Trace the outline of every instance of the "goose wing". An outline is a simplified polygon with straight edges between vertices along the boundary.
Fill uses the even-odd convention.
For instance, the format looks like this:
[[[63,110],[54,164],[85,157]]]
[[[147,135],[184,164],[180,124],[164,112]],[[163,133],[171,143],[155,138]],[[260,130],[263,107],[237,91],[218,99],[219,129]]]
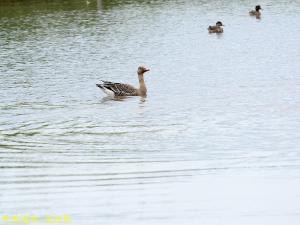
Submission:
[[[117,96],[127,96],[136,95],[137,91],[137,89],[131,85],[127,84],[111,82],[102,80],[103,83],[102,84],[103,87],[111,91]]]

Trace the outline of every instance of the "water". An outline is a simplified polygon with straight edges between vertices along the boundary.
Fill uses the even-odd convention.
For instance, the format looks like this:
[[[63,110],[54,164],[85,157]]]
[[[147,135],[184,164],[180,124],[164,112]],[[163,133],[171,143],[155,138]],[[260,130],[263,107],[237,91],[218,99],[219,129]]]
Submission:
[[[69,214],[72,224],[239,224],[290,225],[299,224],[300,218],[300,134],[300,46],[300,1],[275,1],[262,0],[263,17],[259,20],[248,16],[247,12],[254,7],[253,1],[199,1],[193,0],[155,1],[80,1],[0,1],[0,191],[0,215],[35,215],[41,217]],[[145,65],[152,70],[145,76],[148,92],[148,98],[130,97],[119,101],[107,99],[95,85],[100,79],[137,84],[136,70],[139,65]],[[206,28],[220,19],[226,26],[222,35],[208,34]],[[41,218],[38,224],[48,223]]]

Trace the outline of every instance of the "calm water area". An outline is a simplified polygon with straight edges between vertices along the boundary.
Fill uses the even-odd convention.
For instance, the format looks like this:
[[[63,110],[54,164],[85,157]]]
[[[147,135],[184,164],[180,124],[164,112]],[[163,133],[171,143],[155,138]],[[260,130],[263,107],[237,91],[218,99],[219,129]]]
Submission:
[[[248,13],[258,3],[248,0],[87,0],[0,0],[0,218],[4,215],[35,215],[39,217],[69,214],[73,225],[121,225],[300,225],[300,0],[262,0],[258,2],[263,8],[261,19],[250,17]],[[149,94],[146,98],[132,97],[116,100],[108,99],[95,84],[101,79],[138,85],[136,70],[139,65],[144,65],[152,70],[144,75]],[[207,27],[221,20],[225,25],[223,34],[208,34]],[[48,224],[40,219],[36,224]]]

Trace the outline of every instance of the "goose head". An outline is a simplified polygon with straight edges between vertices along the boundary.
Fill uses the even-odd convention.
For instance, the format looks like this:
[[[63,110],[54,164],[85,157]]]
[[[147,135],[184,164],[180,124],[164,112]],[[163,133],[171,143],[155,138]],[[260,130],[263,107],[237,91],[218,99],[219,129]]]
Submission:
[[[139,75],[142,75],[146,72],[150,70],[142,66],[139,66],[137,72]]]

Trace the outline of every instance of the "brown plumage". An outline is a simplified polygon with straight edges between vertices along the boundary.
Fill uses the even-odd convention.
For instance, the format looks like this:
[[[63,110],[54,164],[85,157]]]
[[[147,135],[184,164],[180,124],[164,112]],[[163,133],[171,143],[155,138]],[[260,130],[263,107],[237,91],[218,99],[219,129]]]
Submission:
[[[221,21],[218,21],[215,26],[209,26],[208,29],[209,33],[223,33],[223,29],[222,26],[224,26]]]
[[[136,88],[131,85],[127,84],[110,82],[108,81],[104,81],[103,80],[101,84],[96,84],[100,89],[108,95],[112,97],[123,96],[146,96],[147,92],[147,89],[144,80],[144,73],[150,70],[144,67],[140,66],[137,71],[138,75],[139,83],[139,88]]]
[[[259,5],[258,4],[255,8],[255,10],[251,10],[249,13],[249,15],[259,17],[261,16],[261,14],[260,10],[262,10],[261,6]]]

